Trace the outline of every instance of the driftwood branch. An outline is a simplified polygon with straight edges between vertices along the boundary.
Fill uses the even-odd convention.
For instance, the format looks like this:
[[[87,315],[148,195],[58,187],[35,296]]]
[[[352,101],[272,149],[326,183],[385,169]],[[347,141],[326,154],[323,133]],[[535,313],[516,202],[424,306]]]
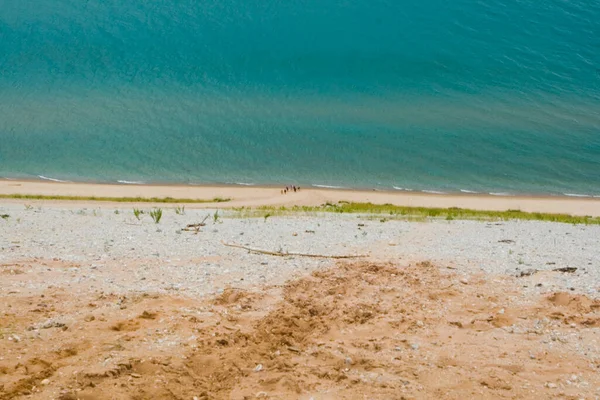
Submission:
[[[229,247],[239,248],[247,250],[251,252],[256,253],[282,257],[289,256],[297,256],[315,258],[341,259],[361,258],[368,257],[368,255],[324,255],[312,254],[289,252],[284,252],[280,251],[276,252],[258,249],[240,245],[232,243],[227,243],[222,241],[222,244]]]
[[[184,229],[183,227],[182,231],[193,231],[197,234],[199,231],[200,227],[202,227],[206,225],[205,222],[210,216],[211,215],[207,215],[202,221],[202,222],[195,224],[188,224]]]

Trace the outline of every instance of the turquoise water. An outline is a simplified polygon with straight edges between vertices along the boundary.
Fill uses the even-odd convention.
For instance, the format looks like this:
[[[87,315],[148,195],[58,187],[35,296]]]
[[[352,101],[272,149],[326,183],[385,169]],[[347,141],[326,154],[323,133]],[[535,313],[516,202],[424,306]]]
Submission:
[[[596,0],[502,0],[494,2],[456,0],[402,1],[265,0],[260,2],[231,0],[118,0],[0,0],[0,178],[48,178],[73,181],[281,184],[290,183],[385,189],[402,188],[417,190],[600,195],[600,3]]]

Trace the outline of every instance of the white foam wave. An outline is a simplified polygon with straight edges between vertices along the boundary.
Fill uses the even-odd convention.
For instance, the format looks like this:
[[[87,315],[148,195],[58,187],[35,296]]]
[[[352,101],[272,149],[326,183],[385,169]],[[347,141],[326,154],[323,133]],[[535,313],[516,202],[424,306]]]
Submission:
[[[123,180],[119,180],[116,182],[123,184],[137,185],[141,185],[145,183],[144,182],[138,181],[131,181]]]
[[[509,193],[503,192],[491,192],[488,194],[495,196],[513,196]]]
[[[562,193],[566,196],[571,197],[580,197],[584,198],[588,197],[592,197],[592,196],[584,194],[565,193]]]
[[[392,186],[395,190],[406,191],[413,191],[413,189],[404,188],[400,187]]]
[[[464,193],[475,194],[479,193],[480,192],[470,190],[462,189],[460,189],[460,192]]]
[[[446,194],[445,192],[432,190],[422,190],[422,192],[430,194]]]
[[[344,189],[344,187],[339,186],[323,185],[313,184],[310,186],[321,188],[338,189]]]
[[[68,182],[70,181],[56,179],[54,178],[44,176],[40,175],[38,175],[39,178],[43,180],[46,180],[56,182],[61,182],[63,183]]]

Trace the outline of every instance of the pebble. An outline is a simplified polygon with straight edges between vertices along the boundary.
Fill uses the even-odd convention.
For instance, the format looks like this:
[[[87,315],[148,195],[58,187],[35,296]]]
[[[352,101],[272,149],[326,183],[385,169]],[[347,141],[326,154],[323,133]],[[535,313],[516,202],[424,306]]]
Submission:
[[[48,379],[43,379],[40,383],[45,386],[49,384],[50,382],[50,380]]]
[[[417,350],[419,349],[419,345],[415,343],[413,343],[412,345],[411,343],[411,347],[413,350]]]
[[[353,362],[352,358],[348,357],[346,357],[345,360],[345,364],[348,365],[352,365],[353,363]]]
[[[461,278],[460,281],[461,284],[467,285],[470,282],[465,278]]]
[[[262,364],[258,364],[254,369],[255,372],[259,372],[263,370],[263,366]]]

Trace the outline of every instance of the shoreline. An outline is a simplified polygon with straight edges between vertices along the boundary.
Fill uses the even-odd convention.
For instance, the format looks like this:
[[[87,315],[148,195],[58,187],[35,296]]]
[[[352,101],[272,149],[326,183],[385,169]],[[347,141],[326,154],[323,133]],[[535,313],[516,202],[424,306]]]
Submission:
[[[403,191],[395,190],[367,190],[313,187],[305,188],[296,193],[281,194],[281,187],[264,185],[249,186],[231,184],[207,185],[88,183],[57,182],[34,180],[18,180],[0,179],[0,195],[30,195],[127,198],[126,197],[191,199],[209,200],[216,198],[230,199],[230,201],[218,203],[208,201],[204,203],[189,203],[189,208],[217,208],[276,206],[317,206],[328,202],[335,203],[342,201],[394,205],[412,207],[450,208],[454,207],[485,211],[495,211],[518,210],[522,211],[600,217],[600,199],[591,197],[547,196],[497,196],[489,194],[458,193],[444,194]],[[0,201],[11,203],[17,202],[74,203],[94,204],[98,206],[112,206],[123,203],[87,200],[37,200],[4,198]]]
[[[600,199],[600,194],[579,193],[575,190],[567,192],[519,192],[488,189],[482,190],[475,190],[462,188],[454,189],[421,189],[393,186],[343,186],[313,183],[305,183],[300,186],[307,189],[341,190],[345,191],[399,193],[412,194],[425,194],[459,196],[468,195],[503,197],[538,198],[565,198]],[[139,186],[162,187],[237,187],[279,189],[285,187],[286,183],[261,183],[239,182],[207,182],[203,183],[156,181],[137,181],[119,180],[113,181],[97,180],[66,180],[39,175],[36,177],[25,178],[0,176],[0,182],[6,181],[19,183],[23,182],[40,183],[51,183],[118,186]]]

